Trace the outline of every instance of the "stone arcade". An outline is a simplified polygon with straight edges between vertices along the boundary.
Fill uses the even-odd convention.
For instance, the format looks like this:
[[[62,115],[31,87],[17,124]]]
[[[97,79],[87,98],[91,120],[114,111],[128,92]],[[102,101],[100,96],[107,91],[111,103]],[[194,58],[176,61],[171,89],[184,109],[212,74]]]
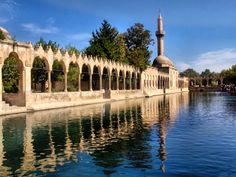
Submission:
[[[116,100],[149,96],[181,92],[188,91],[188,82],[187,78],[180,78],[179,73],[175,68],[173,64],[164,54],[164,34],[161,15],[158,18],[158,30],[156,34],[158,41],[158,56],[154,61],[152,67],[148,67],[145,71],[141,72],[139,68],[125,64],[95,57],[81,55],[77,56],[74,54],[69,56],[68,52],[62,53],[58,50],[55,54],[50,47],[46,52],[41,46],[34,48],[30,42],[23,42],[13,41],[7,31],[2,29],[7,37],[5,40],[0,40],[0,88],[1,114],[6,114],[26,111],[29,110],[39,110],[93,103],[99,102],[103,102],[107,100]],[[2,79],[2,70],[5,61],[9,56],[13,56],[18,61],[20,78],[18,84],[19,89],[17,93],[5,93],[3,88]],[[47,86],[44,92],[35,92],[33,89],[31,77],[33,67],[33,63],[36,58],[42,59],[45,64],[48,76],[46,84]],[[62,65],[64,78],[63,89],[59,92],[54,92],[52,88],[52,81],[53,64],[59,61]],[[68,80],[67,75],[71,64],[77,65],[78,77],[78,85],[77,90],[72,92],[68,90]]]

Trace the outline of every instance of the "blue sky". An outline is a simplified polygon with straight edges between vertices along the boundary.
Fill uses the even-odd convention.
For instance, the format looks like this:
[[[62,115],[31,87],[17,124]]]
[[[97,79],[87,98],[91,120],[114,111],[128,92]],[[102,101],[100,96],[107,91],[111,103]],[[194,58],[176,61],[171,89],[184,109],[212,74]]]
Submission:
[[[38,1],[32,0],[0,0],[0,26],[5,28],[19,41],[32,41],[33,43],[42,37],[46,40],[50,39],[58,42],[62,47],[71,44],[82,50],[87,46],[92,32],[99,28],[103,20],[106,19],[121,32],[125,32],[125,30],[137,22],[143,23],[145,27],[151,31],[153,39],[155,39],[155,45],[151,46],[152,53],[151,62],[156,56],[156,39],[154,35],[157,27],[157,17],[160,9],[164,22],[164,28],[166,33],[165,40],[165,55],[172,59],[178,69],[182,71],[187,68],[192,67],[200,72],[206,68],[216,71],[220,71],[227,68],[236,63],[236,0],[128,0],[98,0],[42,0]]]

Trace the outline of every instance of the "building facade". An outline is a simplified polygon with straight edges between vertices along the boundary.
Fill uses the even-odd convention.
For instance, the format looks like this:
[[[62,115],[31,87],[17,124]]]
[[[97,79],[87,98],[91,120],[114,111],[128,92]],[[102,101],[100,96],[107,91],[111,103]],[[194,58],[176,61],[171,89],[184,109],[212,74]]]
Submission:
[[[9,34],[6,30],[2,29],[7,37],[5,40],[0,40],[0,93],[1,109],[3,113],[9,111],[15,110],[20,107],[26,110],[38,110],[92,103],[93,102],[101,102],[107,99],[112,99],[116,100],[149,96],[188,91],[188,80],[185,78],[180,78],[178,72],[171,61],[164,54],[164,34],[162,21],[162,17],[158,16],[158,30],[156,34],[158,42],[158,56],[154,61],[152,66],[148,67],[145,71],[141,72],[139,68],[129,65],[108,60],[90,56],[70,54],[67,52],[64,53],[59,50],[54,53],[51,48],[44,50],[42,46],[38,46],[34,48],[31,42],[20,42],[12,40]],[[5,69],[4,68],[9,57],[15,58],[19,77],[17,84],[17,92],[11,93],[7,92],[3,81]],[[33,77],[34,71],[38,69],[34,62],[39,59],[42,60],[44,73],[47,73],[47,79],[45,83],[41,85],[39,90],[40,84],[34,84]],[[68,73],[73,65],[77,75],[75,83],[76,89],[72,90],[68,87],[72,81],[68,77]],[[64,76],[62,80],[53,83],[53,75],[57,72]],[[53,68],[55,64],[61,66],[61,70]]]

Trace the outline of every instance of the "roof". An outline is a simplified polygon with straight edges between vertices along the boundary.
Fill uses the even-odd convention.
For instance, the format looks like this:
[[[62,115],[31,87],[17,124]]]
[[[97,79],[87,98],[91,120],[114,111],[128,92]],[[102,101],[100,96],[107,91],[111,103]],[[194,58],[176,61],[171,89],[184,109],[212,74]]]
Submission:
[[[161,56],[157,56],[153,62],[153,66],[156,67],[167,67],[165,66],[171,67],[169,66],[174,67],[174,65],[171,60],[167,57],[163,55],[159,55]]]
[[[1,30],[5,38],[5,40],[12,40],[12,38],[9,32],[4,28],[0,27],[0,32]]]

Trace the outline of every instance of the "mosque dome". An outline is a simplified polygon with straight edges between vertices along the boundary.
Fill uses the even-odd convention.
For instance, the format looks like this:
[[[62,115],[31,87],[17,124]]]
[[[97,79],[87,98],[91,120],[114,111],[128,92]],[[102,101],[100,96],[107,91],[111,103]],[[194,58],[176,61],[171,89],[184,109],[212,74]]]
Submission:
[[[153,62],[153,66],[156,67],[174,67],[174,65],[171,60],[167,57],[163,55],[158,55],[160,56],[157,56]]]
[[[0,28],[0,32],[1,30],[5,38],[5,40],[12,40],[12,38],[9,32],[5,29],[1,27]]]

